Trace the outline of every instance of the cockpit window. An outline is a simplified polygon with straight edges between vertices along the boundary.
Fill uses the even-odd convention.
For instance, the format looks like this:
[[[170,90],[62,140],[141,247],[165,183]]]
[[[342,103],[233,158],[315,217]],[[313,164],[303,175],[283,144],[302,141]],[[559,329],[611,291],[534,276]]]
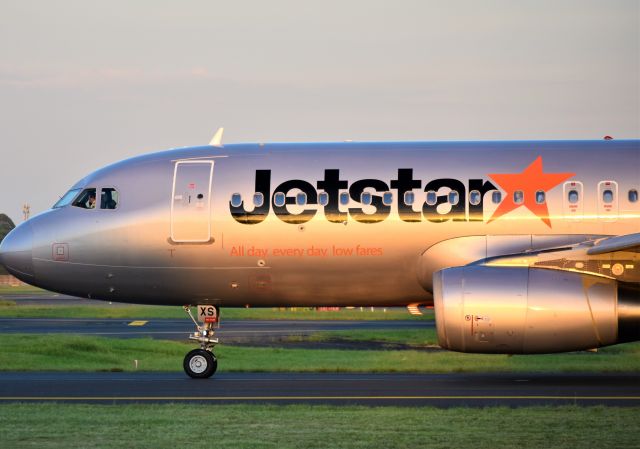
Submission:
[[[96,206],[96,188],[88,188],[83,190],[81,194],[73,201],[72,205],[76,207],[88,209],[94,209]]]
[[[113,188],[102,188],[101,193],[100,209],[116,209],[118,205],[119,199],[119,195],[117,190]]]
[[[80,191],[82,189],[74,189],[70,190],[57,201],[53,206],[53,208],[61,208],[66,206],[70,204],[71,202],[76,196]]]

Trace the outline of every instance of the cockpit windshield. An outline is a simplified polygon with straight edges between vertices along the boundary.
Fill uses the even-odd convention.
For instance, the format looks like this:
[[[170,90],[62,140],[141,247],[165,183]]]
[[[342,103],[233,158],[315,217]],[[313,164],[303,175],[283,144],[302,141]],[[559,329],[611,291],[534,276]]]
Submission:
[[[87,188],[73,201],[72,205],[76,207],[87,209],[95,209],[96,205],[96,188]]]
[[[61,208],[66,206],[71,203],[71,202],[76,196],[80,191],[82,189],[74,189],[70,190],[65,194],[54,204],[52,208]]]
[[[101,209],[117,209],[119,202],[119,193],[114,187],[105,187],[101,189],[97,189],[93,187],[82,189],[73,189],[67,192],[52,208],[61,208],[71,204],[72,206],[84,209],[95,209],[99,207]],[[96,202],[97,196],[99,197],[99,203]],[[97,194],[99,190],[99,196]]]

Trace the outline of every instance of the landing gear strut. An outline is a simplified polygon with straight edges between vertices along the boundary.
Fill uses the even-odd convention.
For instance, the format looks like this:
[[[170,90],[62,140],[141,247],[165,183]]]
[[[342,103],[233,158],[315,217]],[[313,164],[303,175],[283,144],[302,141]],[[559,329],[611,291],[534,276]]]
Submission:
[[[192,313],[190,305],[185,305],[183,308],[196,326],[196,331],[188,337],[200,343],[200,348],[192,350],[186,355],[183,363],[183,367],[187,375],[193,378],[209,378],[214,374],[217,368],[217,359],[213,353],[213,347],[218,343],[218,339],[214,338],[215,334],[215,329],[219,327],[219,310],[216,306],[208,305],[198,305],[198,316],[202,323],[202,326],[197,322]]]

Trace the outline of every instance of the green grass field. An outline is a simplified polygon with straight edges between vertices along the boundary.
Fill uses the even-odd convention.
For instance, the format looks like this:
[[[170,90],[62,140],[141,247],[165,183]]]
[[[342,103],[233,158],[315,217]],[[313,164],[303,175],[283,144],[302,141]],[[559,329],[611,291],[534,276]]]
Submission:
[[[30,285],[22,285],[14,286],[2,285],[0,288],[0,296],[7,294],[34,294],[38,295],[43,294],[51,294],[47,291]]]
[[[428,351],[406,350],[402,351],[372,350],[294,349],[266,347],[262,348],[225,345],[217,346],[215,352],[219,360],[219,370],[223,372],[252,371],[275,372],[415,372],[438,373],[465,372],[624,372],[640,371],[640,342],[601,349],[598,353],[583,352],[563,354],[521,356],[464,354],[445,351]],[[140,371],[181,371],[183,356],[196,345],[189,343],[144,339],[114,339],[66,335],[49,335],[23,336],[3,333],[0,337],[0,369],[6,371],[134,371],[136,359]]]
[[[367,342],[394,343],[420,347],[434,346],[438,344],[437,340],[437,336],[435,328],[427,328],[419,329],[396,329],[374,330],[356,330],[340,331],[320,332],[312,334],[303,339],[311,342],[322,342],[334,340],[356,342]]]
[[[146,448],[150,449],[200,447],[243,449],[248,448],[368,449],[423,448],[567,448],[627,448],[638,447],[640,428],[637,424],[639,408],[593,407],[532,407],[511,409],[502,407],[476,409],[466,408],[438,409],[434,408],[362,407],[242,405],[187,405],[181,404],[109,405],[48,404],[0,404],[0,444],[5,448],[37,448],[42,449],[65,448]]]

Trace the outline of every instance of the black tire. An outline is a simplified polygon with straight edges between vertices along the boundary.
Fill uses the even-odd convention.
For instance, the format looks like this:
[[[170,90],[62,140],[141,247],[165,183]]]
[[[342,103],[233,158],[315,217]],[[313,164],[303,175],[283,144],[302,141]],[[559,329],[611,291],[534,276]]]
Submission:
[[[214,354],[209,351],[201,349],[194,349],[187,354],[184,359],[183,367],[187,375],[193,378],[209,378],[214,374],[217,368],[217,360]]]

